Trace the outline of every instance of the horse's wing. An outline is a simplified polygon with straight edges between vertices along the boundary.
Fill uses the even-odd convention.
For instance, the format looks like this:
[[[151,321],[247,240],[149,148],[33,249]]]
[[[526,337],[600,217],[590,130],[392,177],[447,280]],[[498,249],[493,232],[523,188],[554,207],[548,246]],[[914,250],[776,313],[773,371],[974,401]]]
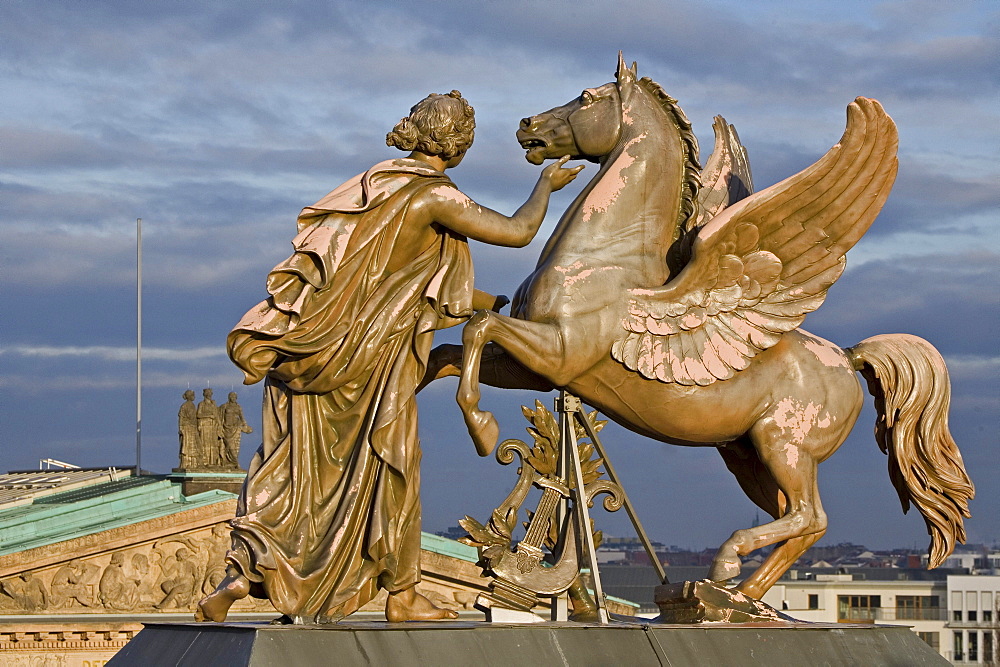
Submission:
[[[821,306],[827,291],[844,270],[846,253],[867,230],[884,203],[896,176],[897,128],[878,102],[860,97],[848,107],[848,126],[840,142],[815,164],[796,175],[728,207],[701,229],[693,245],[691,260],[676,278],[662,288],[630,290],[624,333],[613,345],[612,357],[648,378],[685,385],[704,385],[730,377],[747,366],[755,355],[775,344],[783,333],[798,328],[807,313]]]
[[[745,198],[753,193],[752,176],[746,149],[741,143],[735,127],[727,123],[722,116],[716,116],[713,126],[715,138],[713,151],[701,174],[702,186],[698,194],[699,213],[692,220],[691,228],[700,226],[714,217],[727,207]]]

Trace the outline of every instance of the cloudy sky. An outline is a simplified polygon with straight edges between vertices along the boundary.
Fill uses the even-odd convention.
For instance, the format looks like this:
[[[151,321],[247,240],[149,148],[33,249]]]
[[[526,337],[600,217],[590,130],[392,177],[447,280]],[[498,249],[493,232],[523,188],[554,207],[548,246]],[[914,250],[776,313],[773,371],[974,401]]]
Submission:
[[[265,273],[288,254],[298,211],[356,173],[397,153],[384,145],[384,134],[425,94],[460,89],[477,109],[477,142],[453,178],[474,199],[510,215],[527,195],[537,175],[513,139],[518,119],[563,103],[585,88],[612,80],[618,49],[678,99],[695,125],[707,159],[713,114],[721,114],[737,127],[750,155],[758,190],[814,163],[843,133],[845,107],[857,94],[878,98],[900,126],[899,175],[893,194],[869,233],[851,252],[847,272],[804,327],[845,347],[877,333],[906,332],[929,338],[948,359],[953,383],[952,427],[979,492],[968,527],[971,542],[1000,542],[998,285],[1000,177],[999,94],[1000,5],[993,1],[675,2],[671,0],[456,2],[70,2],[0,0],[0,253],[6,306],[0,336],[0,449],[3,469],[33,468],[46,456],[85,466],[130,465],[135,461],[136,218],[143,218],[143,466],[164,473],[177,464],[176,416],[183,390],[212,386],[222,396],[235,386],[252,426],[259,426],[260,386],[246,387],[224,353],[225,335],[245,311],[263,298]],[[713,450],[667,447],[609,425],[604,441],[652,536],[666,544],[711,547],[754,520],[755,511]],[[484,519],[513,483],[514,471],[475,455],[454,402],[455,382],[447,379],[420,396],[425,530],[445,529],[467,512]],[[927,537],[919,515],[902,515],[871,433],[874,414],[869,402],[847,444],[819,470],[830,527],[825,543],[852,541],[875,547],[926,545]],[[526,249],[497,249],[473,243],[479,288],[510,294],[532,267],[543,239],[592,168],[554,199],[539,239]],[[510,438],[524,432],[518,405],[538,397],[527,393],[490,391],[485,399]],[[630,535],[627,519],[612,514],[598,519],[609,535]],[[256,434],[244,437],[244,462],[257,442]]]

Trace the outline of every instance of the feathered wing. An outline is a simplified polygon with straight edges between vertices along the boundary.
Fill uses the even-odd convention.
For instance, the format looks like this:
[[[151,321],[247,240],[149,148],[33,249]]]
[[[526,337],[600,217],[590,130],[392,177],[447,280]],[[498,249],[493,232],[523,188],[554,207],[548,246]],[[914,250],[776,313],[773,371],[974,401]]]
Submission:
[[[692,217],[689,228],[694,228],[702,225],[717,215],[727,207],[745,198],[753,193],[752,176],[746,149],[741,143],[735,127],[727,123],[722,116],[716,116],[713,125],[715,140],[713,151],[701,174],[702,186],[698,195],[698,215]]]
[[[723,117],[717,115],[713,126],[715,138],[713,151],[700,174],[702,186],[698,189],[696,214],[691,216],[679,230],[678,235],[667,255],[667,262],[671,276],[676,276],[690,260],[692,243],[701,227],[727,207],[745,198],[753,193],[752,177],[746,149],[741,143],[735,127],[727,123]]]
[[[675,278],[660,288],[630,290],[623,334],[612,347],[612,357],[647,378],[687,385],[705,385],[728,378],[748,366],[754,356],[777,343],[781,335],[798,327],[808,313],[822,305],[827,291],[843,272],[846,253],[868,229],[886,200],[896,175],[898,138],[895,125],[877,101],[860,97],[847,107],[847,127],[841,141],[815,164],[796,175],[724,209],[697,233],[689,263]]]

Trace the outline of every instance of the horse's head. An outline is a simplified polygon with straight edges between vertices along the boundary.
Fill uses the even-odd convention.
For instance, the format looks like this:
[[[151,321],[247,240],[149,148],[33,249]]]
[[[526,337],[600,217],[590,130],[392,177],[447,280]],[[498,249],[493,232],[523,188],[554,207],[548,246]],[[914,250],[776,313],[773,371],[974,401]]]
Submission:
[[[623,103],[630,96],[636,80],[635,64],[629,69],[619,53],[619,64],[616,82],[608,83],[596,88],[587,88],[575,99],[563,105],[529,118],[522,119],[517,135],[518,142],[527,150],[526,159],[533,164],[541,164],[545,159],[562,157],[568,155],[575,159],[586,159],[595,162],[612,151],[618,143],[622,131]]]

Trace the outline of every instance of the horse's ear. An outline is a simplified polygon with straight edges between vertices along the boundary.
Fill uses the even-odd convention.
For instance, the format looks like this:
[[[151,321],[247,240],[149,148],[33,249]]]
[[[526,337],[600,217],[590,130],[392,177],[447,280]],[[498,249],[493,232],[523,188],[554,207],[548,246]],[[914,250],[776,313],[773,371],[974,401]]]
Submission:
[[[637,77],[637,63],[633,61],[631,68],[627,67],[623,55],[622,51],[619,51],[618,66],[616,77],[619,87],[625,84],[635,83]]]

